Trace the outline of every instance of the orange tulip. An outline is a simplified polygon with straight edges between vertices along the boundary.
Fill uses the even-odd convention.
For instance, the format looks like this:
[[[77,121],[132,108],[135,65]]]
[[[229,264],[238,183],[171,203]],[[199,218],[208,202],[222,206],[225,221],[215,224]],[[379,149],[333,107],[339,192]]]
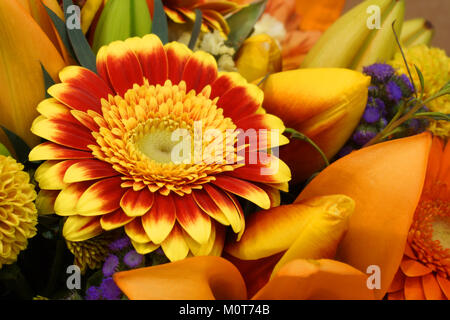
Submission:
[[[1,0],[0,5],[0,27],[2,31],[0,35],[0,124],[17,134],[31,146],[36,145],[40,138],[33,135],[30,130],[32,121],[37,115],[36,105],[45,97],[45,91],[41,63],[53,78],[57,80],[57,74],[66,65],[61,54],[38,24],[21,4],[13,0]]]
[[[358,299],[383,298],[388,290],[404,290],[405,296],[418,297],[420,292],[431,297],[448,297],[448,280],[443,275],[448,258],[441,259],[441,267],[424,275],[417,275],[418,268],[411,263],[411,248],[417,248],[418,242],[413,242],[410,229],[416,209],[416,216],[423,216],[419,200],[423,189],[421,202],[431,198],[441,204],[450,198],[449,144],[445,148],[437,138],[433,142],[429,133],[383,143],[356,151],[332,164],[314,179],[304,190],[294,204],[275,208],[251,216],[246,230],[240,242],[229,243],[226,248],[229,260],[239,269],[242,279],[226,259],[214,257],[190,258],[181,262],[114,274],[115,281],[130,299],[191,299],[212,299],[217,296],[238,299],[246,294],[254,299]],[[302,210],[301,206],[317,205],[327,197],[340,197],[334,208],[339,213],[335,217],[347,215],[352,202],[348,197],[329,195],[337,192],[345,194],[354,199],[355,209],[350,219],[327,220],[324,208],[313,213],[314,209]],[[381,288],[372,290],[367,287],[367,266],[380,266],[381,274]],[[416,272],[416,277],[422,277],[422,282],[393,278],[400,266],[401,272]],[[217,274],[203,271],[206,263]],[[284,257],[286,262],[274,271],[274,266],[282,262]],[[401,263],[404,254],[408,256],[408,262]],[[447,245],[448,238],[444,238],[440,246]],[[331,260],[337,247],[336,260]],[[246,282],[245,291],[242,282]],[[398,289],[400,283],[405,286]],[[398,293],[389,296],[398,297]],[[439,233],[442,238],[446,233]],[[412,231],[418,223],[413,224]],[[407,240],[410,245],[405,247]],[[239,259],[254,259],[245,261]],[[426,267],[431,268],[430,262]]]
[[[271,75],[264,82],[261,87],[264,92],[264,107],[267,111],[280,117],[288,128],[292,128],[306,135],[318,145],[330,160],[339,151],[349,138],[358,124],[366,106],[370,78],[359,72],[343,69],[336,69],[332,68],[326,69],[314,68],[316,69],[302,69],[287,71]],[[280,148],[280,156],[292,170],[292,182],[296,183],[306,180],[314,173],[320,170],[325,164],[320,154],[309,144],[303,141],[292,139],[289,144]]]
[[[245,261],[229,256],[231,263],[223,258],[213,257],[196,257],[169,264],[123,272],[115,273],[114,279],[123,292],[131,299],[243,299],[251,297],[255,299],[344,299],[373,298],[373,294],[366,286],[366,275],[352,267],[329,259],[334,257],[337,246],[347,229],[350,216],[354,209],[353,199],[340,195],[313,198],[298,204],[279,207],[254,214],[249,221],[247,229],[239,243],[231,243],[227,248],[228,253],[243,259],[254,259],[249,261]],[[322,290],[331,284],[335,284],[332,290]],[[279,237],[281,229],[284,237]]]

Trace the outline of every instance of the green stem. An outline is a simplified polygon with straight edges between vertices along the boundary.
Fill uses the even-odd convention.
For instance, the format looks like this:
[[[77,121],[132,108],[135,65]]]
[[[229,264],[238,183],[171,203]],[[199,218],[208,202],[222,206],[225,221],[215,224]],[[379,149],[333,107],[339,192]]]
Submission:
[[[289,133],[293,136],[292,137],[306,142],[310,144],[321,156],[323,160],[326,165],[326,167],[330,165],[329,161],[327,157],[317,144],[304,134],[299,132],[294,129],[290,128],[286,128],[284,132]]]

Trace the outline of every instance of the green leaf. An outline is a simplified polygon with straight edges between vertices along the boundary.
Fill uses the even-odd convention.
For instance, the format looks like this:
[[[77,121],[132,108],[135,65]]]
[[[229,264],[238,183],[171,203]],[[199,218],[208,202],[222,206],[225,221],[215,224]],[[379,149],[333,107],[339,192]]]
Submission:
[[[50,9],[44,5],[45,8],[55,27],[61,39],[61,40],[71,56],[71,57],[75,59],[75,54],[71,45],[67,31],[65,22],[61,19],[60,20],[59,16]]]
[[[28,160],[28,156],[31,150],[30,147],[26,144],[24,140],[14,133],[3,126],[1,126],[1,127],[7,136],[13,147],[18,159],[17,160],[23,164],[27,162]]]
[[[66,29],[71,43],[77,59],[80,65],[96,73],[97,73],[96,64],[96,58],[85,36],[80,28],[69,28],[68,29],[66,25]],[[64,12],[66,21],[74,18],[72,17],[73,13],[70,15],[68,11],[69,6],[73,6],[72,0],[63,0]]]
[[[168,24],[167,19],[162,2],[160,1],[162,0],[154,0],[154,14],[152,28],[152,33],[158,36],[162,42],[164,44],[168,43]]]
[[[423,118],[440,121],[450,121],[450,114],[446,114],[438,112],[422,112],[414,114],[414,118]]]
[[[151,17],[149,9],[146,0],[132,0],[131,3],[132,20],[131,23],[131,35],[134,36],[142,37],[147,34],[151,33],[152,25]]]
[[[200,10],[196,9],[195,12],[196,16],[194,25],[190,40],[188,46],[191,50],[194,50],[196,44],[201,31],[202,21],[203,20],[202,13]]]
[[[423,97],[425,85],[424,78],[422,73],[419,68],[415,65],[414,66],[415,68],[419,78],[421,86],[421,90],[420,97]]]
[[[49,88],[55,84],[55,83],[52,78],[49,74],[41,62],[41,70],[42,68],[44,82],[46,94],[46,98],[51,98],[51,96],[47,92]]]
[[[4,145],[0,143],[0,155],[7,156],[11,156],[10,152],[9,151]]]
[[[263,0],[251,4],[232,15],[226,20],[230,28],[230,32],[228,36],[227,44],[233,48],[238,49],[242,44],[251,34],[254,26],[261,16],[265,9],[268,0]]]

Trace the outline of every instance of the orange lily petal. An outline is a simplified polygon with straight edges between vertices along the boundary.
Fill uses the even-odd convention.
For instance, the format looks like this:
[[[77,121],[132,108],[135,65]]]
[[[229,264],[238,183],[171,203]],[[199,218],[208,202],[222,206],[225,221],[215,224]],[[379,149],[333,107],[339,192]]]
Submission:
[[[373,292],[367,286],[367,275],[356,269],[346,264],[332,260],[322,259],[324,260],[294,260],[287,264],[278,271],[274,278],[251,299],[256,300],[302,300],[306,299],[313,300],[366,300],[373,299]]]
[[[245,299],[247,296],[244,282],[239,272],[231,263],[224,259],[219,257],[205,256],[207,257],[198,257],[188,258],[184,260],[162,265],[122,272],[115,273],[113,279],[119,287],[130,300],[182,300]]]
[[[338,249],[338,260],[345,262],[365,272],[368,266],[373,265],[379,266],[383,272],[381,279],[382,288],[375,293],[378,298],[383,297],[392,281],[402,259],[409,228],[422,191],[426,171],[428,156],[431,144],[431,136],[427,133],[383,143],[356,151],[332,164],[316,177],[302,192],[296,202],[316,196],[338,193],[346,194],[356,201],[356,209],[350,222],[349,230]]]
[[[296,258],[308,259],[333,258],[338,244],[347,227],[347,220],[354,208],[354,203],[349,197],[338,195],[313,198],[298,204],[286,205],[255,213],[247,219],[247,228],[239,242],[231,242],[226,246],[225,251],[233,256],[243,260],[254,260],[267,257],[288,250],[281,264]]]
[[[1,0],[0,5],[0,41],[1,45],[0,50],[0,123],[23,138],[31,147],[39,143],[39,138],[33,135],[29,129],[33,120],[37,116],[36,105],[45,98],[45,90],[41,62],[53,79],[57,80],[57,74],[65,65],[63,58],[44,32],[21,4],[15,0]]]

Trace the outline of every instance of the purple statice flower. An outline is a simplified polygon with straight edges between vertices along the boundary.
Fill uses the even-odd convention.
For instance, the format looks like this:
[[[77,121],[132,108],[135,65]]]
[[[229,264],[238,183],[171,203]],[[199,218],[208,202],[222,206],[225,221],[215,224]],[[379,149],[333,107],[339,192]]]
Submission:
[[[376,136],[377,132],[376,130],[370,127],[366,126],[360,125],[353,134],[352,139],[357,145],[362,146],[363,146],[373,138]]]
[[[100,288],[95,286],[92,286],[87,289],[85,299],[88,300],[99,300],[101,299],[101,295]]]
[[[408,76],[404,74],[403,74],[398,77],[397,85],[398,84],[402,90],[403,95],[406,97],[408,97],[412,95],[415,91],[414,87],[410,80]]]
[[[116,251],[116,252],[124,249],[130,246],[131,244],[130,239],[126,236],[124,236],[114,241],[109,244],[109,249],[112,251]]]
[[[370,124],[371,124],[375,123],[379,121],[381,117],[381,113],[379,109],[375,107],[369,106],[365,109],[363,116],[364,121]]]
[[[144,256],[138,253],[134,250],[130,250],[124,257],[123,260],[126,265],[131,268],[135,268],[139,266],[143,262]]]
[[[377,63],[363,68],[363,73],[372,77],[372,81],[376,82],[380,82],[383,83],[387,81],[394,75],[395,71],[393,67],[387,64]]]
[[[395,103],[397,103],[402,99],[403,95],[403,94],[400,87],[393,81],[389,81],[391,82],[388,82],[385,88],[385,89],[388,99]]]
[[[110,254],[105,260],[104,264],[102,269],[104,276],[108,277],[112,276],[115,272],[117,272],[119,264],[119,259],[116,255],[112,254]]]
[[[104,278],[100,285],[100,290],[103,298],[107,300],[119,300],[121,297],[122,293],[121,291],[115,283],[111,276],[106,278]]]

